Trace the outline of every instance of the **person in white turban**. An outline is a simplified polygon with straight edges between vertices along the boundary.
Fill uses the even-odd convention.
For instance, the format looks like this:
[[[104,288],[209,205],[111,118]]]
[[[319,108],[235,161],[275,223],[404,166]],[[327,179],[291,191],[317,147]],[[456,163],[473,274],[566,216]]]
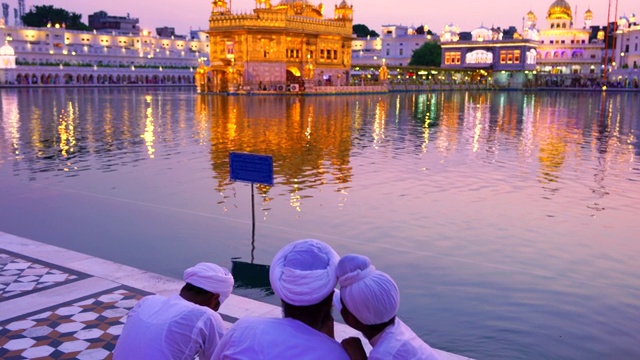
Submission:
[[[399,307],[400,300],[398,287],[391,277],[383,272],[376,270],[367,257],[359,255],[345,255],[338,263],[336,273],[340,287],[339,296],[335,300],[343,318],[348,325],[362,333],[368,340],[372,348],[368,356],[370,360],[436,360],[440,358],[435,351],[415,334],[409,327],[396,317]],[[352,359],[367,359],[367,355],[359,338],[352,337],[342,340],[342,344]]]
[[[215,349],[225,332],[225,328],[222,318],[217,312],[222,304],[231,294],[234,283],[233,277],[227,269],[211,263],[200,263],[184,271],[183,279],[186,283],[178,294],[168,297],[157,295],[148,296],[139,301],[129,313],[125,325],[114,350],[114,360],[135,359],[192,359],[198,356],[200,360],[211,359]]]
[[[300,360],[318,360],[322,359],[345,360],[350,358],[342,347],[333,337],[333,318],[331,312],[333,295],[337,281],[335,270],[339,257],[335,251],[326,243],[312,239],[305,239],[288,244],[275,255],[270,267],[270,283],[275,293],[281,300],[284,318],[242,318],[235,323],[224,336],[214,354],[214,359],[219,360],[293,359]]]

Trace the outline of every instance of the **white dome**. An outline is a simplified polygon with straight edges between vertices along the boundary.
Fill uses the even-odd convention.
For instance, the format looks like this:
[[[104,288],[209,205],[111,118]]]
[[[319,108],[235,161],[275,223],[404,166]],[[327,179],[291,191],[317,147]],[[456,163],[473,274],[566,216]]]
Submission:
[[[6,44],[1,47],[0,48],[0,56],[15,56],[15,52],[13,48],[7,43],[4,43]]]

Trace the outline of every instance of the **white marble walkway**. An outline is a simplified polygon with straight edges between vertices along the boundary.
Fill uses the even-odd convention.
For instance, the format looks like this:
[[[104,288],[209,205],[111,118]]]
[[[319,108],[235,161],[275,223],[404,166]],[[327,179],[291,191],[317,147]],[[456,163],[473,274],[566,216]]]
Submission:
[[[151,293],[166,295],[177,293],[183,284],[182,280],[170,278],[69,250],[0,232],[0,359],[44,358],[57,359],[73,358],[84,359],[100,359],[109,358],[126,319],[126,315],[139,299]],[[279,307],[232,294],[219,310],[228,326],[240,318],[248,316],[282,316]],[[340,340],[346,337],[360,335],[344,324],[336,323],[336,338]],[[439,350],[442,360],[462,360],[468,358]]]

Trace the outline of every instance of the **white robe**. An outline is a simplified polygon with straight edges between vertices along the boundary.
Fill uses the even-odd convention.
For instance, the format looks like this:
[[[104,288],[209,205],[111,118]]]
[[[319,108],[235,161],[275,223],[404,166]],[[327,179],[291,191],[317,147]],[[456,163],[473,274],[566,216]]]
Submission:
[[[373,348],[370,353],[368,359],[373,360],[439,360],[439,357],[433,349],[423,341],[405,324],[400,319],[396,318],[394,324],[388,327],[369,342]]]
[[[158,295],[152,295],[144,298],[130,311],[121,335],[118,340],[114,352],[114,360],[133,359],[180,359],[191,360],[197,355],[203,360],[211,359],[214,351],[225,330],[224,324],[219,314],[209,308],[192,303],[177,295],[166,297]]]
[[[268,359],[323,360],[349,360],[348,356],[342,347],[337,341],[297,320],[286,318],[244,318],[237,321],[224,336],[214,354],[214,360],[264,360]]]

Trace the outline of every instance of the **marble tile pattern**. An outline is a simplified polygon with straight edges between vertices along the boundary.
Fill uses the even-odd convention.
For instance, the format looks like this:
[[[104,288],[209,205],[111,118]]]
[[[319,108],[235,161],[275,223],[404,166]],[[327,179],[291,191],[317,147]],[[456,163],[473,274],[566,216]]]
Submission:
[[[24,256],[13,253],[6,250],[0,249],[0,302],[10,299],[26,295],[45,289],[57,286],[82,279],[88,275],[68,269]]]
[[[0,232],[0,308],[0,359],[109,359],[126,320],[126,314],[142,297],[153,293],[168,295],[178,293],[184,282],[180,279],[174,279],[65,249]],[[219,310],[227,328],[238,319],[248,316],[282,317],[281,307],[232,294]],[[336,323],[336,335],[339,340],[351,336],[360,336],[367,348],[369,343],[358,333],[344,324]],[[470,360],[465,357],[437,350],[443,360]]]
[[[59,304],[50,308],[0,323],[0,359],[104,359],[109,357],[123,328],[129,310],[143,297],[150,294],[144,291],[124,286],[119,287],[92,295],[84,299],[78,299],[65,304]]]

